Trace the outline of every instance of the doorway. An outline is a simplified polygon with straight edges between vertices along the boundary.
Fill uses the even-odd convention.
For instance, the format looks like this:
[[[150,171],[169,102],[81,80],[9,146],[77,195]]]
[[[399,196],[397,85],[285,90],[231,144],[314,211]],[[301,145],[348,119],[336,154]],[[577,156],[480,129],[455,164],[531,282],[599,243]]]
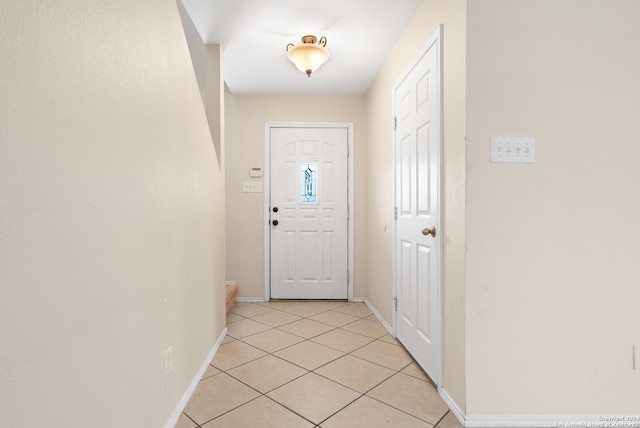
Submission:
[[[265,295],[268,299],[352,299],[352,264],[353,230],[351,210],[352,203],[353,133],[353,124],[326,124],[322,123],[296,124],[267,123],[265,133]]]
[[[393,97],[395,120],[394,151],[395,201],[394,274],[396,306],[395,323],[396,336],[435,383],[440,386],[442,367],[442,307],[441,254],[442,250],[441,203],[442,106],[441,71],[442,60],[441,29],[439,29],[412,65],[408,68],[394,88]]]

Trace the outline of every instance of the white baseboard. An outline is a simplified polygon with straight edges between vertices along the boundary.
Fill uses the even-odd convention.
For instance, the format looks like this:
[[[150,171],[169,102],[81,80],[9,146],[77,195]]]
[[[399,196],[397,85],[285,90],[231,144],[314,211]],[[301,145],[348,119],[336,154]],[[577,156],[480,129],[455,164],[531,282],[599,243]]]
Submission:
[[[267,301],[265,298],[257,297],[237,297],[235,302],[242,303],[261,303]]]
[[[459,422],[466,428],[558,428],[607,427],[627,427],[640,428],[640,420],[638,416],[547,416],[515,416],[497,415],[467,416],[445,388],[440,388],[439,393],[442,399]],[[372,312],[393,337],[393,329],[381,316],[374,306],[365,298],[354,298],[351,302],[364,302]]]
[[[235,302],[250,303],[260,303],[265,302],[270,300],[260,297],[237,297]],[[351,300],[352,303],[364,303],[366,299],[365,299],[361,297],[358,297]]]
[[[465,428],[574,428],[591,427],[595,428],[602,427],[640,427],[640,421],[637,416],[551,416],[545,415],[539,416],[490,415],[472,416],[466,416],[462,410],[455,401],[443,387],[439,391],[441,397],[450,409],[453,414]]]
[[[438,392],[441,397],[450,410],[453,414],[464,427],[465,425],[465,417],[464,413],[460,407],[454,399],[449,395],[448,391],[444,388],[440,388]]]
[[[395,337],[393,332],[393,328],[383,319],[379,313],[371,303],[365,298],[363,301],[385,328],[389,333],[390,335]]]
[[[235,302],[252,303],[259,303],[269,301],[269,299],[267,299],[260,297],[237,297]],[[361,297],[359,297],[352,299],[351,302],[356,303],[364,303],[366,299],[365,299]]]
[[[209,353],[205,359],[198,372],[192,380],[171,416],[164,426],[166,428],[173,428],[177,423],[179,418],[189,401],[189,400],[196,389],[200,380],[204,374],[213,358],[217,352],[228,332],[228,330],[225,326],[225,328]]]

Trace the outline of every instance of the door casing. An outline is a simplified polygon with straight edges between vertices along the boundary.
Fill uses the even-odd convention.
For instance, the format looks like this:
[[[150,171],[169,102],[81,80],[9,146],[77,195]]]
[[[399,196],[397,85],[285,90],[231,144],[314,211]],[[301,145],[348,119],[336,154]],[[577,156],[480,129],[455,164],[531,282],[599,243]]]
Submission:
[[[438,163],[438,193],[437,197],[438,207],[438,221],[436,227],[438,232],[436,238],[439,251],[437,267],[437,279],[439,290],[439,326],[439,344],[438,372],[435,382],[438,389],[442,388],[443,360],[443,279],[442,275],[443,269],[443,242],[444,228],[442,200],[443,186],[443,137],[444,133],[443,118],[443,69],[442,52],[443,44],[442,39],[443,25],[440,25],[434,34],[415,58],[404,70],[399,78],[393,86],[391,91],[393,118],[397,117],[395,98],[395,90],[409,74],[434,44],[438,44],[440,53],[439,64],[440,82],[439,125],[440,129],[438,141],[439,150]],[[397,277],[398,267],[396,219],[397,211],[397,196],[395,179],[397,179],[397,163],[395,146],[397,142],[397,133],[393,130],[393,141],[394,146],[393,155],[393,195],[394,219],[392,233],[393,251],[393,266],[392,270],[393,280],[393,298],[394,302],[393,321],[393,337],[397,336],[398,323],[397,318],[397,304],[398,288]]]
[[[354,197],[355,193],[354,164],[355,153],[354,134],[354,123],[298,122],[265,122],[264,182],[263,189],[264,204],[263,213],[264,247],[264,300],[269,302],[271,293],[270,286],[270,271],[271,265],[270,250],[271,246],[269,221],[270,215],[270,203],[271,167],[270,163],[271,155],[271,128],[347,128],[348,147],[347,172],[348,179],[347,188],[348,219],[347,226],[347,255],[348,283],[347,287],[348,301],[354,301],[353,289],[354,277]]]

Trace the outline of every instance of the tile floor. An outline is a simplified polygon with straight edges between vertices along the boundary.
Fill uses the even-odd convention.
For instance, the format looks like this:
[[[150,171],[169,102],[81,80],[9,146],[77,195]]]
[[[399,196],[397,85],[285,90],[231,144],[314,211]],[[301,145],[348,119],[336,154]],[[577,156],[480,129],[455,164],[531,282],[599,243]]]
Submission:
[[[422,371],[399,343],[389,334],[365,304],[330,301],[278,301],[259,303],[236,303],[227,316],[228,335],[207,370],[177,423],[176,428],[259,427],[314,427],[329,428],[420,427],[459,428],[460,424],[450,412]]]

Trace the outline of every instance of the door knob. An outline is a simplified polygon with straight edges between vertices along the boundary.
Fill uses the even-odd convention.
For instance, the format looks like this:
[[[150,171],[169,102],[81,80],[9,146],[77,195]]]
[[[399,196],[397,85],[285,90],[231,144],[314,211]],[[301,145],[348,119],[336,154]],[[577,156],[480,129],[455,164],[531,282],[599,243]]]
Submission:
[[[273,207],[273,212],[276,213],[278,212],[278,208],[277,207]]]
[[[277,226],[279,222],[277,221],[279,220],[273,220],[272,223],[273,226]]]
[[[425,235],[432,235],[434,238],[436,235],[436,227],[434,226],[430,227],[432,228],[427,227],[422,230],[422,234]]]

